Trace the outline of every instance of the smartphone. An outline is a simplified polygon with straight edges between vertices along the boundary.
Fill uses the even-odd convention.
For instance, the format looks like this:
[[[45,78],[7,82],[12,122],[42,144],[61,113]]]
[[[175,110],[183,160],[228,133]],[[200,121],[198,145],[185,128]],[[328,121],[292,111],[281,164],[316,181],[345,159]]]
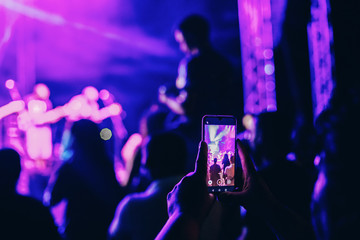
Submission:
[[[205,115],[202,119],[202,140],[206,142],[208,146],[207,171],[207,184],[209,192],[216,193],[220,192],[233,191],[235,187],[236,151],[236,144],[235,144],[237,129],[237,121],[234,116],[226,115]]]

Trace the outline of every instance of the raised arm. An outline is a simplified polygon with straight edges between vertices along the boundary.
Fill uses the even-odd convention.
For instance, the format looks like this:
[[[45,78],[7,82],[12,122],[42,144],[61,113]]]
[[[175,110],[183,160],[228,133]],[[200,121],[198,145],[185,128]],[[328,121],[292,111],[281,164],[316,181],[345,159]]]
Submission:
[[[184,177],[174,188],[168,195],[168,207],[169,219],[156,238],[157,240],[172,239],[170,240],[179,239],[183,239],[194,240],[199,238],[200,230],[201,226],[210,210],[215,198],[214,196],[208,193],[206,182],[206,176],[207,170],[206,165],[208,149],[206,142],[201,142],[196,163],[195,171]]]

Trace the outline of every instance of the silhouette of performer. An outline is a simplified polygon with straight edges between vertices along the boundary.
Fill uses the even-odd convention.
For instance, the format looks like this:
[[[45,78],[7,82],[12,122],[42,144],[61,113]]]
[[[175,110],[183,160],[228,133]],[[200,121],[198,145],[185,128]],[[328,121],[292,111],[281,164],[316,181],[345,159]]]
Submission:
[[[180,62],[178,69],[178,76],[175,84],[178,89],[179,94],[175,96],[165,89],[159,89],[159,102],[163,103],[165,107],[171,110],[169,114],[178,126],[178,130],[187,138],[188,150],[188,159],[187,168],[190,172],[194,165],[194,160],[197,154],[196,149],[192,147],[200,141],[200,124],[202,116],[206,114],[221,114],[236,115],[241,107],[237,106],[238,93],[232,65],[227,59],[216,51],[213,47],[210,40],[210,27],[208,21],[202,16],[194,14],[186,17],[177,25],[174,34],[175,40],[178,42],[180,50],[184,53],[184,57]]]
[[[165,91],[159,91],[159,101],[165,104],[175,113],[186,116],[190,120],[196,121],[205,114],[231,114],[233,102],[232,97],[233,84],[232,67],[229,61],[213,49],[210,42],[210,27],[207,20],[203,17],[199,15],[190,15],[181,22],[175,32],[175,39],[179,44],[179,48],[186,55],[180,62],[178,70],[178,76],[176,80],[176,86],[180,91],[177,97],[168,96]]]

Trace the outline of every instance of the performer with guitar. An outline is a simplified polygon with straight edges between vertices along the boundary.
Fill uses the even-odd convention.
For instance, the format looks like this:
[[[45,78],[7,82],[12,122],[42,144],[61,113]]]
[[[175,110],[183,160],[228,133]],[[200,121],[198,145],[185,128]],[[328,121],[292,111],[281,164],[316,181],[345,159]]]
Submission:
[[[175,40],[178,42],[180,50],[184,53],[184,57],[180,62],[178,69],[178,76],[175,84],[179,90],[179,94],[174,96],[169,95],[167,91],[161,88],[159,90],[159,101],[167,106],[171,111],[169,115],[178,125],[177,129],[187,138],[189,156],[188,159],[196,159],[197,150],[191,147],[197,144],[200,140],[201,125],[200,123],[203,116],[207,114],[220,115],[233,115],[238,116],[241,108],[239,102],[241,98],[238,94],[240,85],[235,81],[232,64],[223,56],[215,50],[211,43],[210,34],[210,26],[207,20],[202,16],[194,14],[183,19],[177,27],[174,33]],[[195,163],[189,162],[186,167],[190,170]]]
[[[167,106],[172,111],[177,114],[186,116],[188,120],[198,123],[202,116],[206,114],[234,114],[235,109],[233,109],[234,103],[234,91],[233,72],[231,63],[214,49],[211,44],[210,37],[210,27],[207,20],[203,17],[199,15],[190,15],[180,22],[174,34],[175,40],[178,42],[180,50],[184,53],[184,57],[180,62],[178,70],[178,76],[175,84],[180,93],[174,96],[169,95],[162,86],[159,90],[159,101]]]

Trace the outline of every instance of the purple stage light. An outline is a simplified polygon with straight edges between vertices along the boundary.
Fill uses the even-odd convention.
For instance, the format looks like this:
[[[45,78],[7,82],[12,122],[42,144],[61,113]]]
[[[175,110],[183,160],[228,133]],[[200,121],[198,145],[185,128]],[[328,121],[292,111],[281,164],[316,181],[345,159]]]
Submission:
[[[80,83],[98,83],[102,76],[113,73],[127,75],[136,72],[136,66],[126,64],[127,62],[141,59],[145,56],[150,56],[166,58],[175,56],[176,53],[167,40],[154,37],[138,26],[127,23],[114,23],[114,19],[135,20],[135,11],[130,0],[91,0],[87,1],[73,0],[70,5],[59,1],[48,1],[44,0],[30,1],[0,0],[0,14],[5,13],[5,19],[4,23],[0,20],[0,29],[4,24],[5,33],[0,32],[0,50],[6,49],[8,51],[16,51],[17,63],[12,70],[19,75],[16,80],[19,84],[20,91],[27,92],[33,87],[36,79],[51,79],[51,81],[70,82],[75,79]],[[106,66],[112,58],[124,60],[121,66],[112,67]],[[4,46],[5,41],[10,43]],[[2,52],[0,51],[0,61]]]
[[[102,101],[104,101],[109,100],[110,96],[110,94],[108,90],[104,89],[103,89],[99,92],[99,96]]]
[[[244,107],[244,113],[257,114],[266,111],[277,111],[274,70],[273,49],[272,24],[271,21],[271,11],[270,0],[238,0],[238,10],[240,30],[241,47],[243,70]]]
[[[264,70],[267,75],[272,75],[274,73],[275,69],[273,64],[267,64],[264,66]]]
[[[327,17],[330,12],[330,5],[327,0],[312,0],[311,13],[311,21],[307,26],[309,49],[310,63],[312,87],[313,108],[314,116],[314,120],[318,116],[327,105],[332,93],[334,83],[333,80],[332,72],[334,64],[334,59],[332,55],[331,48],[333,41],[332,27],[330,25]]]
[[[272,59],[273,57],[273,50],[271,49],[265,49],[263,53],[265,59]]]
[[[107,141],[111,139],[112,135],[112,131],[108,128],[104,128],[100,131],[100,135],[101,139],[104,139],[102,140]]]
[[[15,81],[11,79],[8,79],[5,83],[6,88],[9,89],[13,89],[15,86]]]

